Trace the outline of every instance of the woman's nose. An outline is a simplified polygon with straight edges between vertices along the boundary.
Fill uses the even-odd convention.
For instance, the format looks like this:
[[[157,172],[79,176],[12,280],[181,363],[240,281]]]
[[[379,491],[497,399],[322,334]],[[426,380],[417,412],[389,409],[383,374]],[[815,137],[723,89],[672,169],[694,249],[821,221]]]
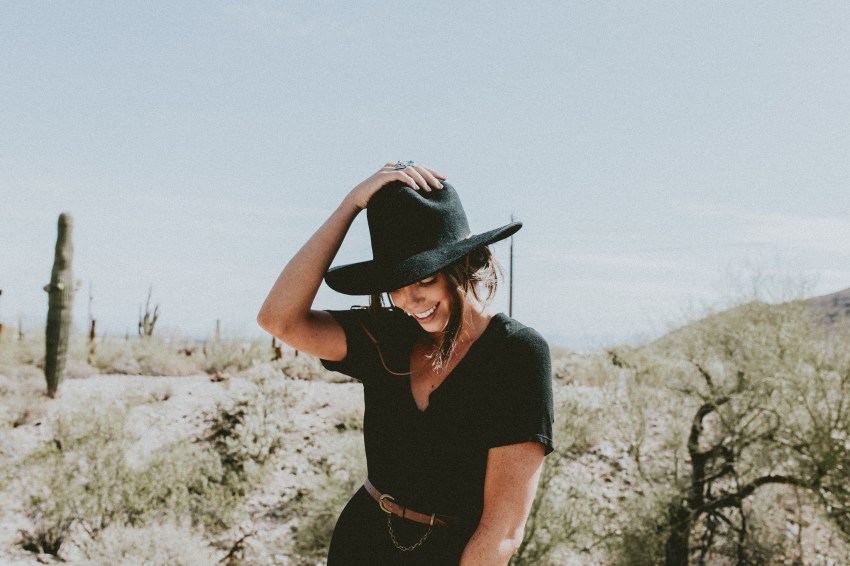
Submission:
[[[413,286],[408,286],[393,292],[392,295],[393,303],[401,308],[405,308],[407,306],[416,304],[419,298],[416,290],[411,288]]]

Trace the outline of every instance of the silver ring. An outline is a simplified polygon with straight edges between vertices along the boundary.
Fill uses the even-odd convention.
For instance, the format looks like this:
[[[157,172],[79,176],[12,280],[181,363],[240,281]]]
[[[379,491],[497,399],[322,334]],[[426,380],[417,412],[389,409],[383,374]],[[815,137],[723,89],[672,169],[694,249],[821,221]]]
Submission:
[[[399,160],[393,166],[394,170],[401,170],[405,169],[414,165],[414,161],[413,160],[403,161]]]

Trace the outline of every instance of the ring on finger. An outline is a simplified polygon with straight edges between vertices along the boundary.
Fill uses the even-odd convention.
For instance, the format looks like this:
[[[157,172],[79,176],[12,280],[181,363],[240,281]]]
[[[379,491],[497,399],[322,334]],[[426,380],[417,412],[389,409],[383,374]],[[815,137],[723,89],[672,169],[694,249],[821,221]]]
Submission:
[[[393,166],[394,170],[402,170],[408,168],[406,167],[411,167],[414,165],[414,161],[412,160],[403,161],[399,160]]]

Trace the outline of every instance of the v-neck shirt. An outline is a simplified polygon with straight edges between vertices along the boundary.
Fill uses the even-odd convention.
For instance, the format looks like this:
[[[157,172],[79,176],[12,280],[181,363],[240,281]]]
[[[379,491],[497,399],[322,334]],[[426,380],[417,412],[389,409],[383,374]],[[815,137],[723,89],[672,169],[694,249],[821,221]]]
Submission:
[[[552,431],[553,415],[550,354],[547,343],[536,331],[501,313],[491,318],[485,330],[471,345],[465,355],[431,393],[427,407],[421,411],[416,404],[408,374],[409,370],[412,348],[423,331],[417,322],[398,309],[382,309],[377,316],[362,307],[344,311],[329,311],[346,333],[347,357],[340,361],[321,360],[327,369],[348,375],[362,382],[365,402],[364,431],[368,476],[376,487],[412,509],[461,516],[477,522],[483,507],[483,492],[488,450],[495,447],[530,441],[540,442],[548,455],[553,449]]]

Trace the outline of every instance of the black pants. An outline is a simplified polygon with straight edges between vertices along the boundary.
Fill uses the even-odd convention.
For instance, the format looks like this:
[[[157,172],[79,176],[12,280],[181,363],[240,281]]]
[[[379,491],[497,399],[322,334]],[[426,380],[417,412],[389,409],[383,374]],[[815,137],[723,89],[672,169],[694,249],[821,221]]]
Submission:
[[[362,486],[345,506],[334,529],[328,556],[328,566],[456,566],[474,529],[469,525],[448,526],[441,528],[434,527],[424,542],[414,550],[407,552],[397,549],[391,540],[387,520],[387,515]],[[411,546],[421,539],[429,527],[423,524],[400,518],[394,515],[390,518],[396,539],[400,545]]]

